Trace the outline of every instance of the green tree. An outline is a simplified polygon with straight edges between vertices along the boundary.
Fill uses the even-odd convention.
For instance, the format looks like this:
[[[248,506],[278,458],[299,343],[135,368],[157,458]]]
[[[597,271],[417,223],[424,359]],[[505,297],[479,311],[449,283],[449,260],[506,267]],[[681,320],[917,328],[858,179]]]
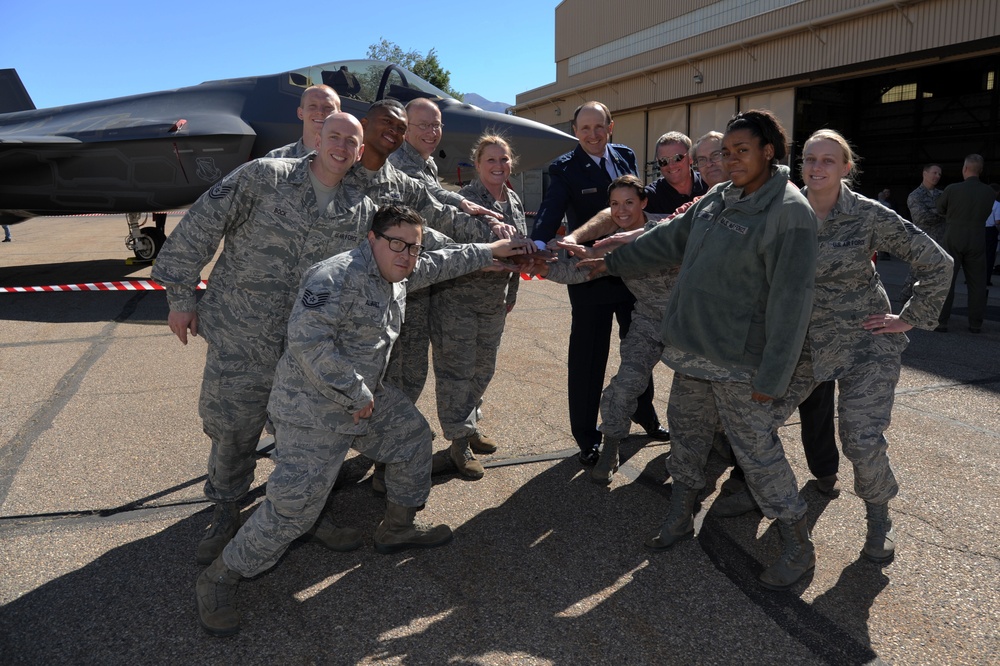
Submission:
[[[450,83],[450,71],[443,69],[440,63],[435,49],[431,48],[425,56],[416,50],[404,51],[402,47],[381,37],[379,42],[368,46],[367,57],[371,59],[380,60],[391,62],[411,71],[438,88],[459,100],[463,100],[463,94],[451,88]]]

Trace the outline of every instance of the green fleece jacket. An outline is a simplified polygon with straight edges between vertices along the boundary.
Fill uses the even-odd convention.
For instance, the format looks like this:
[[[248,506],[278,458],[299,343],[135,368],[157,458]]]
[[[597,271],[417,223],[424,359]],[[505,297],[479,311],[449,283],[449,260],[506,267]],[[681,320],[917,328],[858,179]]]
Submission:
[[[817,254],[817,220],[808,203],[788,178],[789,168],[778,165],[765,185],[749,196],[729,182],[717,185],[681,216],[640,236],[633,244],[621,247],[605,257],[609,273],[627,278],[681,262],[681,272],[670,299],[661,330],[666,347],[664,361],[677,372],[713,380],[750,380],[753,390],[775,398],[784,394],[803,347],[811,313]]]

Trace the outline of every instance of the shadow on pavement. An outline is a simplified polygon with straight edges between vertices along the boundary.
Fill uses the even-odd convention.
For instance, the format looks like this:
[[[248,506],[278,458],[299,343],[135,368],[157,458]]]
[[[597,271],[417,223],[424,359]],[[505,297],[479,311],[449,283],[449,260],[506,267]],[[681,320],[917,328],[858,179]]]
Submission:
[[[240,586],[243,631],[234,639],[212,638],[199,629],[193,585],[202,568],[194,562],[193,549],[210,517],[209,509],[168,524],[162,531],[113,549],[89,564],[37,588],[0,609],[0,634],[5,663],[372,663],[493,663],[630,664],[760,662],[809,663],[856,663],[874,660],[864,619],[887,579],[861,562],[850,565],[836,586],[812,606],[791,593],[773,593],[757,586],[755,576],[780,548],[776,533],[755,538],[759,519],[719,521],[708,516],[697,539],[652,556],[640,544],[664,514],[670,485],[662,485],[662,458],[657,456],[638,482],[614,486],[611,492],[592,483],[574,457],[557,462],[531,478],[501,505],[482,511],[457,528],[454,543],[444,548],[385,556],[373,552],[370,539],[384,506],[366,484],[354,482],[336,493],[333,502],[346,524],[363,529],[367,545],[352,553],[338,555],[311,544],[296,544],[273,570]],[[89,524],[39,523],[39,533],[111,528],[106,519],[94,518]]]

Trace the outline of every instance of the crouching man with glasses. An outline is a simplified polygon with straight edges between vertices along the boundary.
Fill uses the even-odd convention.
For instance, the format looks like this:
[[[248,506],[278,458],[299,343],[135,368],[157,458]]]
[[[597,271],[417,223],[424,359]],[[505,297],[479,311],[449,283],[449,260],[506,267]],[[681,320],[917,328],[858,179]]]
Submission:
[[[239,581],[266,571],[276,563],[291,542],[306,532],[318,519],[349,448],[385,464],[386,512],[374,535],[375,550],[386,555],[407,549],[442,546],[453,539],[448,525],[426,526],[414,524],[415,513],[427,500],[431,486],[432,433],[426,420],[398,388],[382,382],[390,352],[404,319],[407,288],[418,288],[491,266],[497,258],[532,252],[535,246],[528,239],[507,239],[488,244],[453,244],[422,254],[423,219],[407,206],[388,205],[377,211],[367,237],[357,249],[330,257],[306,272],[288,323],[287,347],[278,364],[267,410],[276,426],[276,466],[267,483],[267,497],[217,558],[197,579],[196,590],[201,626],[210,634],[221,636],[237,633],[241,622],[234,599]]]

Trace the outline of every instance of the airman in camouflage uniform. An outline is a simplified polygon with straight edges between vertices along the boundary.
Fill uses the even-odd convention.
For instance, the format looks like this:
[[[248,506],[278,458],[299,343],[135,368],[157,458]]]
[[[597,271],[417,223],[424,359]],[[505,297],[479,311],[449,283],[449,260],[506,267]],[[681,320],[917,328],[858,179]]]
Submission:
[[[486,453],[496,451],[496,444],[481,433],[478,426],[477,409],[495,372],[497,354],[503,333],[507,314],[514,306],[520,280],[519,273],[485,273],[479,272],[435,285],[431,290],[430,327],[436,383],[437,410],[444,438],[452,442],[449,455],[462,475],[480,479],[484,473],[483,466],[474,459],[473,452]],[[504,202],[497,201],[478,178],[460,191],[468,200],[503,214],[504,219],[523,237],[527,232],[523,207],[515,192],[503,185]]]
[[[924,232],[940,245],[944,243],[945,218],[937,210],[936,204],[937,200],[942,194],[942,190],[936,188],[942,174],[941,167],[936,164],[928,164],[923,167],[921,185],[908,195],[907,204],[910,214],[912,223]],[[912,288],[915,277],[911,269],[905,280],[900,293],[900,298],[904,303],[909,300],[912,295]]]
[[[303,130],[302,137],[295,142],[275,149],[265,155],[270,158],[298,158],[303,157],[316,149],[316,143],[325,120],[331,113],[337,113],[341,111],[341,104],[339,96],[331,87],[324,85],[309,86],[302,94],[296,116],[303,121]]]
[[[344,186],[352,190],[364,192],[367,196],[380,205],[393,203],[404,204],[416,210],[430,227],[459,242],[480,242],[487,231],[501,225],[495,220],[488,222],[441,203],[430,194],[422,183],[399,170],[388,161],[389,156],[400,147],[406,128],[406,112],[396,100],[382,100],[373,104],[363,123],[365,130],[365,153],[360,164],[356,165],[344,181]],[[420,313],[414,312],[407,322],[390,363],[387,380],[398,387],[415,403],[425,385],[428,368],[428,340],[426,315],[420,320]]]
[[[304,271],[319,260],[358,245],[367,232],[376,207],[362,192],[338,186],[325,210],[318,207],[313,168],[326,163],[323,154],[295,160],[262,158],[239,168],[198,199],[171,234],[153,268],[152,277],[164,286],[171,312],[171,328],[186,345],[186,328],[207,338],[208,347],[199,407],[205,433],[212,439],[205,493],[216,505],[212,529],[198,546],[198,562],[210,563],[237,529],[238,507],[253,481],[256,449],[266,417],[266,407],[276,365],[284,348],[287,320]],[[327,125],[332,136],[350,135],[356,128],[360,148],[360,125],[348,114],[336,114]],[[211,260],[223,239],[225,245],[210,277],[206,293],[196,307],[195,290],[202,268]],[[186,317],[192,322],[174,330],[174,317]]]
[[[405,292],[491,265],[493,254],[504,256],[516,252],[518,241],[499,241],[493,245],[454,245],[416,257],[420,250],[421,220],[412,210],[390,205],[377,212],[370,232],[358,248],[318,263],[307,272],[288,321],[287,348],[278,364],[268,408],[277,428],[276,466],[267,483],[267,498],[197,582],[200,620],[209,633],[224,635],[237,632],[240,620],[231,595],[241,576],[254,576],[273,566],[291,542],[317,521],[349,447],[386,463],[387,511],[374,536],[377,551],[390,554],[407,548],[440,546],[452,540],[451,530],[444,524],[430,529],[413,525],[414,514],[427,500],[430,489],[431,432],[426,421],[401,391],[383,382],[388,357],[405,316]]]
[[[738,114],[728,124],[722,150],[733,180],[710,190],[685,213],[607,255],[603,263],[610,274],[628,277],[683,262],[660,329],[664,347],[663,361],[675,371],[675,381],[705,382],[704,391],[671,390],[668,414],[702,409],[708,399],[715,403],[733,449],[766,516],[776,520],[785,547],[780,557],[760,575],[762,585],[784,590],[816,565],[805,516],[806,506],[777,436],[771,398],[785,394],[804,343],[811,307],[816,250],[815,214],[789,179],[789,168],[776,163],[786,155],[787,136],[771,112],[753,110]],[[713,437],[692,438],[672,418],[670,468],[673,484],[670,510],[658,533],[644,543],[650,550],[661,551],[694,534],[694,505],[705,482],[704,470]]]
[[[404,141],[401,147],[389,156],[389,162],[398,169],[423,184],[429,193],[441,203],[457,208],[461,207],[466,198],[458,192],[451,191],[442,186],[439,177],[436,163],[432,157],[424,158],[408,141]]]
[[[677,279],[679,265],[668,268],[639,276],[622,277],[626,286],[636,299],[629,330],[620,345],[620,362],[618,371],[603,392],[600,405],[601,421],[599,428],[605,440],[601,458],[592,473],[592,479],[608,484],[618,465],[618,443],[629,435],[632,417],[638,405],[638,397],[646,390],[653,370],[663,355],[664,345],[660,330],[671,291]],[[546,279],[567,284],[585,281],[590,271],[577,269],[575,261],[561,259],[549,266]],[[648,219],[643,229],[649,231],[661,224],[669,224],[669,219]]]
[[[853,153],[842,136],[828,129],[815,133],[804,145],[803,175],[807,183],[816,183],[811,194],[808,186],[802,191],[819,210],[825,210],[824,196],[837,197],[818,229],[818,251],[814,302],[803,358],[784,396],[775,402],[776,417],[781,423],[820,382],[836,380],[839,387],[839,432],[844,454],[854,465],[856,495],[865,501],[870,529],[862,555],[878,563],[893,557],[894,537],[886,505],[899,491],[887,454],[888,445],[884,433],[890,424],[895,388],[899,378],[902,352],[909,342],[904,332],[912,327],[934,329],[950,283],[952,260],[930,236],[880,203],[852,192],[845,183],[825,177],[835,170],[823,163],[827,156],[844,157],[843,167],[854,163]],[[912,296],[897,315],[893,315],[888,297],[871,258],[876,251],[885,251],[910,263],[915,279]]]

